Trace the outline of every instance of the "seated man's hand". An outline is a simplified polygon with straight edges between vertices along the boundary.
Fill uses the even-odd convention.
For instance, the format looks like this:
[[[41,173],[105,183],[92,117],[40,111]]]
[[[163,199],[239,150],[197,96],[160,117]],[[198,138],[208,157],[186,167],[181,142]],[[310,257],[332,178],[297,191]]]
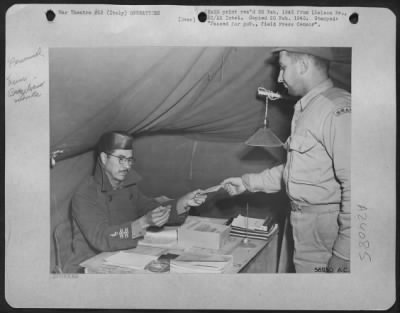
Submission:
[[[234,196],[243,193],[246,189],[246,188],[243,183],[243,181],[241,177],[231,177],[233,178],[228,178],[221,182],[221,184],[225,190],[230,194],[228,195]]]
[[[333,256],[329,259],[327,266],[329,274],[330,273],[349,273],[350,271],[350,262],[351,261],[345,260],[335,255],[331,255]]]
[[[168,220],[170,215],[171,205],[166,205],[168,206],[160,206],[147,213],[145,216],[146,222],[149,226],[156,226],[160,227],[164,225]]]
[[[191,207],[195,207],[199,206],[204,203],[207,197],[207,195],[202,193],[202,189],[198,189],[196,190],[191,192],[181,197],[178,201],[178,206],[187,210]]]

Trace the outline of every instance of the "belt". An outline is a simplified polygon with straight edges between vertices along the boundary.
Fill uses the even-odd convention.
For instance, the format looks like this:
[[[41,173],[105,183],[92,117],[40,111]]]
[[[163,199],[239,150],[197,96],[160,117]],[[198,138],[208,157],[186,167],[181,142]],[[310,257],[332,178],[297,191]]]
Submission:
[[[298,212],[317,213],[338,212],[340,209],[340,204],[325,204],[319,205],[301,204],[293,202],[291,202],[291,206],[292,212]]]

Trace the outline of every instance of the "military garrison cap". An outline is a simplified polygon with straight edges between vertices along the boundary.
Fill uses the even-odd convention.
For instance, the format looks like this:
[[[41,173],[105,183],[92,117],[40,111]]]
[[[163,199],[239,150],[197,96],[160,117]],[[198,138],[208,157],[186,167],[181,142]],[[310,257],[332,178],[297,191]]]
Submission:
[[[349,48],[333,47],[279,47],[273,49],[271,53],[279,53],[280,51],[284,51],[296,53],[307,54],[311,55],[333,62],[346,63],[350,63],[351,55],[351,51]]]
[[[127,150],[132,149],[133,138],[128,133],[119,131],[115,131],[111,132],[108,132],[102,135],[98,143],[97,147],[98,153],[112,151],[110,150],[120,149]]]

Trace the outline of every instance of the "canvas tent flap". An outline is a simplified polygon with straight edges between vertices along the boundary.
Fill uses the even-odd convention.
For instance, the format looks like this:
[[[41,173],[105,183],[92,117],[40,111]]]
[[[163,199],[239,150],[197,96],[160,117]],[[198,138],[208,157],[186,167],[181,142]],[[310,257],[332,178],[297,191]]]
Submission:
[[[197,139],[229,142],[242,142],[252,134],[262,123],[263,101],[256,98],[256,90],[260,86],[275,90],[277,71],[277,66],[265,61],[271,58],[271,49],[263,47],[125,47],[109,48],[54,48],[50,50],[50,92],[51,151],[60,151],[56,158],[60,160],[85,152],[93,147],[102,133],[111,130],[123,130],[135,134],[163,131],[177,132],[194,135]],[[350,67],[345,62],[331,65],[331,75],[341,87],[349,87]],[[270,120],[274,119],[273,112],[270,112]]]
[[[274,68],[265,69],[266,48],[249,49],[225,48],[210,48],[137,47],[123,48],[50,49],[51,92],[50,96],[51,110],[51,151],[62,150],[58,158],[63,159],[90,150],[103,132],[111,130],[124,130],[134,134],[163,130],[197,134],[209,138],[225,141],[242,141],[252,133],[261,123],[262,101],[256,98],[256,89],[261,84],[269,88],[275,84],[271,74]]]

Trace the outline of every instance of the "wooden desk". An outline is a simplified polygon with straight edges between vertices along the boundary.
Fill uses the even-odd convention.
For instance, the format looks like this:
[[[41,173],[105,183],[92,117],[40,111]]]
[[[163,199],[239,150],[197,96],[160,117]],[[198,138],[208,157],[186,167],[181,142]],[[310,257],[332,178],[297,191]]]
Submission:
[[[277,243],[277,229],[270,237],[268,241],[264,240],[249,239],[247,244],[245,245],[242,238],[230,236],[227,244],[220,250],[215,250],[200,248],[191,248],[190,251],[211,254],[229,254],[233,256],[233,267],[225,273],[237,273],[245,268],[245,272],[265,272],[266,268],[263,264],[260,268],[260,264],[270,263],[267,271],[275,272],[276,268],[276,254],[274,254]],[[127,273],[153,273],[146,270],[138,270],[105,264],[103,260],[119,251],[113,252],[103,252],[81,263],[81,266],[85,268],[85,273],[91,274],[100,273],[124,274]],[[185,250],[178,247],[171,248],[153,247],[139,246],[136,248],[123,251],[141,252],[159,256],[166,253],[180,254]],[[189,217],[193,219],[199,219],[211,221],[222,224],[226,222],[226,219],[221,219],[198,217]],[[249,263],[258,253],[261,253],[259,262]],[[264,249],[267,245],[271,245],[273,249],[267,253],[263,252],[269,249]],[[273,255],[270,260],[266,259],[266,255]]]

